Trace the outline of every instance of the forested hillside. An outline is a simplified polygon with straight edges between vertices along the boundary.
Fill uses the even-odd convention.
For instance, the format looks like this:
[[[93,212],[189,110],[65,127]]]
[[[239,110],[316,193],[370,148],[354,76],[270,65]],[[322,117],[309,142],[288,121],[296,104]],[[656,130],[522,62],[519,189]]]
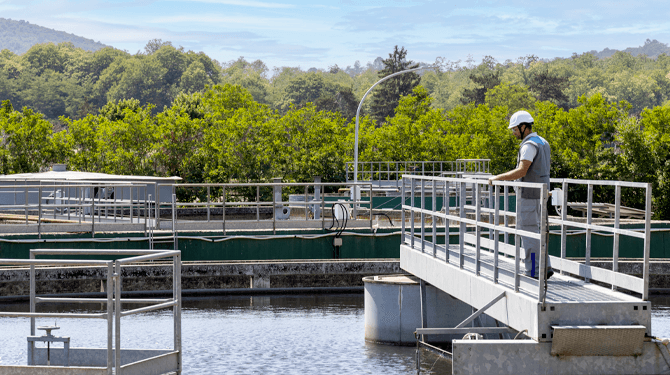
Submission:
[[[280,175],[287,181],[306,181],[319,174],[327,181],[343,181],[345,162],[353,159],[354,115],[358,99],[382,75],[413,64],[400,58],[405,49],[396,50],[382,61],[383,70],[367,69],[353,76],[338,68],[308,72],[288,67],[269,69],[260,61],[249,62],[241,58],[221,65],[201,53],[193,53],[156,40],[149,43],[143,53],[132,55],[110,48],[88,53],[69,44],[35,46],[21,56],[5,50],[0,55],[0,99],[5,99],[0,110],[0,174],[41,171],[56,163],[65,163],[73,170],[164,176],[178,175],[188,182],[231,182],[266,181]],[[536,130],[552,144],[552,177],[628,180],[653,183],[653,210],[657,218],[670,219],[670,57],[663,54],[654,59],[618,52],[603,60],[589,53],[546,62],[531,56],[501,63],[488,56],[479,65],[467,60],[464,65],[438,60],[440,67],[408,80],[388,80],[396,89],[380,87],[378,93],[398,93],[383,102],[399,103],[384,117],[375,116],[374,96],[367,101],[360,125],[360,160],[398,161],[403,160],[454,160],[458,158],[490,158],[493,174],[514,168],[517,142],[506,127],[510,114],[519,109],[529,110],[536,120]],[[641,207],[644,197],[623,190],[622,205]],[[597,198],[614,193],[606,189],[594,193]],[[579,201],[580,191],[570,196]]]
[[[69,42],[79,48],[89,51],[95,51],[105,47],[102,43],[61,31],[59,31],[32,24],[23,20],[16,20],[0,18],[0,50],[7,49],[17,54],[22,54],[29,50],[33,45],[47,43],[51,42],[56,44],[65,42]]]

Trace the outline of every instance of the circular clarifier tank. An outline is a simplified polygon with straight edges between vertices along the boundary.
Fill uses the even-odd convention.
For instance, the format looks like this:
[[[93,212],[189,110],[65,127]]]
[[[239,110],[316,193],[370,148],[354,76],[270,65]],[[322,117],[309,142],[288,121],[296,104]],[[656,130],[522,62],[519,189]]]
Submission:
[[[397,345],[412,345],[416,343],[414,333],[416,329],[421,327],[421,305],[419,279],[413,276],[403,275],[385,275],[381,276],[369,276],[364,278],[365,328],[365,340],[372,342]],[[454,327],[471,314],[471,307],[459,300],[454,298],[427,283],[426,292],[427,318],[427,327],[434,328],[443,328]],[[435,335],[430,337],[430,342],[440,343],[462,338],[451,335]]]

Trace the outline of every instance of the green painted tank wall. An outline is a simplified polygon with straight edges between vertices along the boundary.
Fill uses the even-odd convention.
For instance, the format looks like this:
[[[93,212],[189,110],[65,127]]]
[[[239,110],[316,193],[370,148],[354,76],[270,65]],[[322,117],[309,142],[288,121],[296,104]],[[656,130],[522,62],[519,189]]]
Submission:
[[[354,236],[344,235],[339,254],[335,254],[332,245],[332,237],[313,239],[305,239],[296,237],[265,239],[261,240],[255,239],[235,238],[220,242],[215,242],[198,239],[179,239],[179,246],[185,261],[307,259],[362,258],[398,258],[400,241],[399,228],[378,229],[375,236],[367,229],[351,231],[365,236]],[[39,242],[26,243],[6,242],[1,240],[36,239],[34,235],[16,235],[0,237],[0,258],[28,259],[30,249],[43,248],[64,249],[68,248],[91,249],[146,249],[149,245],[142,233],[110,233],[96,235],[96,239],[123,239],[107,242],[90,242],[90,234],[75,234],[43,235]],[[652,258],[670,258],[670,223],[660,223],[651,225],[664,231],[652,231],[651,252]],[[620,241],[620,258],[642,258],[642,240],[623,236]],[[592,235],[592,257],[612,257],[613,237]],[[585,257],[585,234],[567,236],[567,257]],[[549,250],[552,255],[560,256],[560,235],[550,235]],[[316,230],[312,231],[278,231],[277,234],[293,236],[323,234],[328,232]],[[180,233],[180,236],[218,236],[210,238],[221,239],[221,233]],[[450,244],[458,244],[457,228],[451,228]],[[623,225],[627,228],[641,228],[643,225]],[[64,242],[47,242],[51,239],[72,240]],[[253,235],[259,233],[241,232],[235,235]],[[172,246],[171,244],[157,244],[156,248]],[[438,242],[443,243],[444,237],[438,237]],[[438,233],[444,233],[444,228],[438,228]],[[100,259],[99,255],[89,258]]]

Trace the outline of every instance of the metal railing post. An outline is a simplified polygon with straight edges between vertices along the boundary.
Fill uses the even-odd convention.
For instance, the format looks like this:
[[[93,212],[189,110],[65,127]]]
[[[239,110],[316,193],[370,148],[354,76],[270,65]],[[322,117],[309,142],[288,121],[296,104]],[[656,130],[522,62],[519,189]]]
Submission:
[[[619,230],[620,226],[620,212],[621,190],[621,186],[617,184],[615,188],[615,219],[614,228]],[[618,272],[619,245],[620,241],[619,233],[614,233],[613,246],[613,261],[612,268],[613,272]],[[616,285],[612,284],[612,291],[617,289]]]
[[[587,212],[587,224],[590,225],[592,224],[592,214],[593,192],[593,186],[590,182],[588,185]],[[592,239],[591,237],[592,231],[589,227],[586,230],[586,237],[585,260],[585,265],[590,266],[591,251]],[[585,282],[590,282],[590,279],[587,277],[585,277]]]
[[[445,227],[445,262],[449,263],[449,256],[450,236],[451,238],[450,229],[450,220],[446,218],[444,223]],[[445,181],[444,188],[444,194],[443,207],[445,207],[445,214],[450,216],[450,181]]]
[[[563,180],[562,186],[563,194],[563,198],[561,204],[561,218],[562,222],[561,227],[561,259],[565,259],[567,255],[567,226],[564,221],[567,221],[567,216],[568,204],[567,206],[568,198],[568,182]],[[565,271],[561,270],[561,274],[565,274]]]
[[[424,214],[425,206],[425,179],[422,178],[421,181],[421,206],[420,204],[421,210],[420,218],[421,222],[421,252],[423,253],[425,250],[425,212]]]
[[[182,362],[181,335],[181,307],[182,303],[181,292],[181,255],[177,255],[173,257],[173,301],[178,302],[173,307],[174,333],[174,350],[178,352],[178,373],[181,373],[183,367]]]
[[[38,228],[38,239],[41,239],[41,227],[42,207],[42,189],[41,185],[38,189],[38,216],[37,220]]]
[[[466,231],[466,223],[462,220],[466,218],[465,208],[466,184],[462,182],[459,182],[459,194],[458,198],[459,210],[460,223],[459,228],[459,268],[462,269],[464,265],[465,237]]]
[[[541,196],[540,203],[541,201],[540,214],[540,250],[538,286],[538,301],[544,305],[545,299],[545,292],[546,272],[548,256],[548,218],[547,205],[548,193],[546,185],[543,184],[541,190]]]
[[[122,282],[121,271],[121,265],[117,260],[115,263],[115,329],[115,374],[121,374],[121,314],[122,310],[121,297]]]
[[[432,182],[432,210],[433,214],[431,218],[432,218],[432,240],[433,252],[432,256],[435,257],[437,256],[437,218],[435,214],[437,210],[437,201],[436,186],[437,182],[434,176]]]
[[[411,182],[410,201],[410,245],[414,250],[415,234],[415,214],[414,207],[415,201],[414,203],[415,189],[415,180],[413,176],[410,176],[409,178]]]
[[[30,312],[35,314],[36,294],[36,276],[35,265],[31,264],[30,267]],[[35,342],[29,342],[29,349],[30,355],[28,359],[28,364],[33,366],[34,362],[34,354]],[[35,336],[36,330],[36,322],[35,317],[30,317],[30,332],[31,336]],[[31,260],[35,260],[35,256],[31,250],[29,256]]]
[[[499,190],[497,186],[493,185],[491,190],[493,194],[491,199],[494,203],[493,207],[494,211],[494,224],[496,228],[493,232],[493,238],[489,238],[495,242],[493,242],[494,246],[494,271],[493,282],[497,284],[498,282],[499,253],[499,230],[497,229],[499,225]]]
[[[106,282],[107,294],[107,366],[107,374],[112,375],[113,373],[114,354],[113,337],[114,327],[113,323],[114,315],[114,301],[113,297],[114,293],[114,261],[109,261],[107,268],[107,278]]]
[[[406,233],[405,232],[406,227],[405,218],[405,208],[403,207],[406,203],[406,196],[404,179],[401,179],[402,183],[401,184],[401,203],[400,207],[401,211],[401,242],[402,244],[406,244],[405,237]]]
[[[476,238],[475,241],[475,275],[479,276],[481,268],[481,225],[480,227],[481,219],[481,204],[480,189],[481,187],[479,183],[473,183],[473,189],[475,189],[474,195],[475,213],[476,220],[475,231]]]
[[[647,184],[645,195],[646,199],[645,216],[645,227],[644,250],[644,266],[643,273],[644,289],[642,295],[642,300],[648,300],[649,280],[649,267],[651,231],[651,215],[652,193],[652,188],[651,184]]]

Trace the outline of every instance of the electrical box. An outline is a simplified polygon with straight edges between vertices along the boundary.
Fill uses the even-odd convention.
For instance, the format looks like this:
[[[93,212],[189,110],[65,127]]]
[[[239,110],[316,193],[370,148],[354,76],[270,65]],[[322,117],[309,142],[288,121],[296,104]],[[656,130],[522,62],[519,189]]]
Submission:
[[[562,205],[563,199],[563,191],[558,188],[551,191],[551,202],[553,206],[558,206]]]
[[[335,247],[339,247],[342,246],[342,238],[335,238],[333,242],[333,244]]]

